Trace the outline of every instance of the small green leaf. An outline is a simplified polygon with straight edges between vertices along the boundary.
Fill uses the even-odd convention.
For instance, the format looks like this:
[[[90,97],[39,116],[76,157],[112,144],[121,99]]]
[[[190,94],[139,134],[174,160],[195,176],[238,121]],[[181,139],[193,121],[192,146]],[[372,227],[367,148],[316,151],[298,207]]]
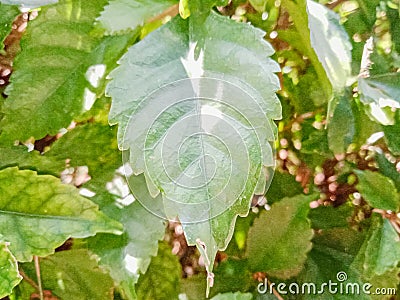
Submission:
[[[104,273],[99,267],[94,257],[90,256],[86,249],[78,249],[76,250],[61,251],[40,260],[40,266],[43,289],[50,290],[52,294],[62,299],[87,300],[109,300],[114,299],[113,294],[114,284],[109,275]],[[35,278],[35,269],[32,263],[28,264],[24,263],[21,268],[32,278]]]
[[[170,246],[164,242],[159,244],[157,256],[153,257],[146,273],[140,277],[137,286],[137,293],[138,299],[144,300],[163,299],[178,299],[180,288],[179,284],[181,276],[181,266],[178,257],[172,254]]]
[[[16,6],[4,5],[1,4],[2,1],[0,1],[0,52],[4,49],[4,45],[3,43],[5,39],[11,31],[12,27],[12,24],[17,15],[21,13],[20,12],[19,10]]]
[[[253,299],[253,297],[251,293],[245,293],[238,292],[234,293],[229,293],[219,294],[210,299],[212,300],[249,300]]]
[[[44,7],[37,18],[31,21],[21,41],[22,50],[17,56],[14,62],[14,71],[5,92],[8,96],[2,108],[4,116],[0,122],[0,126],[2,130],[0,138],[11,145],[13,141],[18,140],[25,141],[32,136],[36,139],[43,138],[46,134],[55,135],[62,128],[67,128],[72,120],[90,107],[90,99],[95,100],[103,91],[102,86],[108,73],[115,65],[119,57],[136,38],[139,33],[133,32],[121,36],[105,37],[95,33],[93,22],[100,12],[105,1],[92,0],[80,1],[62,0],[58,4]],[[99,80],[88,80],[96,67],[101,75]]]
[[[385,210],[398,211],[400,204],[400,199],[399,194],[392,180],[389,178],[377,172],[373,172],[368,170],[363,171],[355,170],[357,176],[359,181],[357,188],[361,194],[371,207]]]
[[[396,231],[387,219],[383,220],[380,216],[374,216],[369,235],[368,243],[365,252],[364,268],[365,272],[364,274],[368,277],[372,277],[376,275],[382,275],[391,270],[397,267],[400,261],[400,243],[398,235]]]
[[[19,261],[30,261],[33,255],[43,256],[53,253],[55,248],[59,246],[70,237],[85,237],[92,236],[99,232],[107,232],[121,235],[122,229],[119,223],[107,217],[102,213],[98,211],[98,207],[88,200],[80,196],[76,188],[62,184],[57,178],[47,175],[38,175],[32,171],[26,170],[22,171],[13,167],[0,171],[0,231],[4,237],[4,240],[10,243],[9,248]]]
[[[354,137],[356,133],[355,122],[356,121],[353,112],[351,104],[352,98],[346,93],[345,95],[339,96],[332,101],[337,101],[337,103],[333,109],[333,114],[329,121],[328,126],[328,139],[329,147],[332,152],[336,154],[341,154],[345,153],[348,147],[353,141]]]
[[[98,20],[105,29],[110,33],[125,32],[123,31],[132,30],[141,25],[150,18],[159,14],[173,5],[177,4],[177,0],[114,0],[110,0],[108,5],[106,5]]]
[[[118,236],[107,234],[99,234],[89,240],[89,249],[99,256],[99,263],[110,271],[110,275],[121,288],[126,296],[129,300],[136,299],[135,285],[141,274],[145,273],[150,263],[151,257],[157,255],[158,241],[164,237],[165,229],[165,225],[162,219],[146,210],[137,200],[135,202],[114,212],[112,216],[118,218],[125,228],[125,234]],[[135,196],[140,198],[143,202],[147,198],[155,205],[162,204],[159,198],[154,199],[149,196],[146,189],[146,184],[143,176],[132,177],[131,184],[135,191]]]
[[[261,214],[259,218],[255,220],[253,225],[249,230],[246,253],[252,270],[265,272],[272,276],[285,279],[295,276],[302,270],[306,257],[312,246],[311,241],[313,234],[307,215],[310,209],[309,204],[313,196],[299,195],[291,198],[284,198],[280,202],[273,204],[271,210]]]
[[[0,299],[10,294],[15,286],[23,279],[19,274],[17,262],[15,258],[9,250],[6,242],[2,241],[2,237],[0,235]]]

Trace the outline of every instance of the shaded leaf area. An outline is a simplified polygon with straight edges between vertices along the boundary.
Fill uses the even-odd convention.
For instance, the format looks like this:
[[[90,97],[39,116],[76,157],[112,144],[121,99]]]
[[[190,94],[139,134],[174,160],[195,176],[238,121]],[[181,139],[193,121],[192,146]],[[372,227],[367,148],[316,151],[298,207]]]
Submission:
[[[12,23],[16,17],[20,12],[18,8],[15,6],[8,5],[4,5],[0,3],[0,50],[1,52],[4,48],[4,40],[12,30]]]
[[[1,216],[0,223],[0,231],[4,237],[4,240],[10,243],[9,249],[19,261],[30,261],[33,255],[44,256],[53,253],[55,248],[59,246],[70,237],[82,238],[94,235],[98,232],[108,232],[121,235],[122,226],[117,222],[107,217],[102,213],[98,211],[98,207],[90,201],[80,196],[78,192],[74,187],[61,184],[58,178],[47,175],[37,175],[34,171],[23,170],[13,167],[0,171],[0,212]]]
[[[91,178],[87,185],[96,189],[105,188],[107,182],[112,180],[116,170],[122,165],[121,153],[119,152],[116,137],[116,128],[112,128],[107,125],[95,123],[89,123],[77,127],[68,132],[53,144],[48,152],[43,155],[44,160],[48,160],[56,162],[65,162],[68,158],[68,163],[69,167],[87,166],[89,171]]]
[[[396,112],[395,118],[395,123],[392,125],[384,126],[383,129],[389,150],[395,155],[400,155],[400,112],[398,109]]]
[[[110,122],[119,124],[119,145],[124,149],[130,149],[128,159],[135,174],[145,173],[150,194],[155,197],[162,190],[166,217],[173,218],[177,215],[184,226],[185,234],[189,245],[197,245],[205,257],[206,267],[210,272],[217,249],[224,249],[231,237],[236,216],[247,214],[253,192],[263,194],[265,187],[265,177],[260,173],[263,167],[271,166],[272,154],[268,142],[274,139],[274,126],[269,119],[281,117],[280,105],[274,93],[279,86],[277,77],[272,73],[278,71],[278,65],[267,57],[273,53],[271,46],[262,39],[265,33],[247,24],[240,24],[211,12],[195,33],[196,38],[204,38],[204,47],[194,48],[189,21],[176,18],[158,30],[150,34],[140,43],[132,47],[121,60],[121,66],[111,73],[112,80],[106,89],[113,100],[110,115]],[[182,87],[177,95],[173,92],[162,93],[164,102],[152,103],[152,97],[144,98],[162,86],[180,79],[200,76],[209,76],[222,80],[228,80],[240,87],[233,90],[212,85],[217,81],[198,80],[200,88],[199,96],[216,101],[222,88],[229,105],[222,103],[197,103],[203,107],[216,107],[232,118],[222,118],[210,132],[204,130],[196,120],[206,113],[199,113],[193,102],[186,103],[176,101],[186,97],[185,91],[193,95],[193,88],[191,84]],[[190,147],[183,144],[182,157],[166,160],[161,157],[160,148],[164,141],[163,137],[173,127],[184,123],[185,115],[192,115],[191,123],[186,125],[176,138],[167,141],[182,143],[186,137],[191,137]],[[197,178],[208,178],[211,174],[204,174],[205,166],[204,153],[219,163],[215,181],[195,189],[183,189],[191,182],[183,182],[191,173],[201,171],[203,175]],[[190,134],[197,130],[203,134],[221,136],[229,148],[242,147],[244,152],[250,149],[248,161],[239,151],[229,151],[214,141]],[[228,178],[227,164],[230,160],[229,155],[233,155],[233,174]],[[243,90],[253,96],[252,103],[243,103]],[[197,63],[205,71],[198,75],[192,65]],[[170,173],[181,185],[171,184]],[[219,212],[224,212],[210,221],[203,221]],[[234,55],[226,55],[227,48],[236,50]],[[151,151],[142,156],[143,146]],[[169,145],[165,149],[177,149],[178,145]],[[245,118],[233,111],[232,107],[244,114]],[[204,166],[196,171],[197,161]],[[199,51],[200,60],[196,60],[195,51]],[[203,201],[217,196],[216,201]],[[179,205],[180,201],[191,206]],[[265,141],[260,148],[259,140]],[[230,189],[224,188],[227,181]],[[249,174],[244,180],[242,174]],[[257,129],[248,131],[252,126]],[[243,187],[239,193],[234,192]],[[233,134],[227,134],[225,129]]]
[[[18,55],[14,63],[14,71],[6,91],[8,97],[2,109],[4,116],[0,123],[2,133],[0,138],[8,143],[15,140],[26,141],[30,136],[39,139],[48,134],[54,135],[62,128],[68,127],[72,119],[90,107],[89,99],[95,99],[101,92],[100,86],[105,74],[115,66],[116,61],[129,45],[134,41],[136,36],[136,32],[114,37],[103,37],[101,33],[95,31],[93,25],[95,19],[103,8],[105,1],[95,1],[71,2],[66,0],[54,5],[44,7],[37,18],[29,23],[28,29],[21,41],[22,52]],[[94,65],[102,65],[102,73],[98,81],[90,80],[90,73]]]
[[[307,256],[312,246],[311,241],[313,234],[307,215],[309,210],[309,205],[310,199],[314,197],[298,195],[291,198],[285,198],[273,205],[270,211],[262,213],[259,218],[255,220],[253,226],[249,229],[246,254],[249,261],[250,268],[254,271],[266,272],[272,276],[283,279],[286,279],[297,275],[302,269]]]
[[[28,152],[27,146],[0,146],[0,169],[12,166],[17,166],[21,169],[30,169],[38,171],[41,174],[50,174],[59,177],[70,176],[72,181],[75,172],[78,167],[88,166],[88,173],[90,180],[84,186],[91,190],[100,192],[105,190],[107,183],[112,180],[116,171],[122,164],[121,154],[118,148],[116,138],[116,129],[99,123],[88,123],[86,124],[77,126],[65,134],[53,143],[51,147],[44,154],[40,154],[36,151]]]
[[[349,95],[347,94],[332,101],[336,101],[332,117],[329,121],[328,126],[328,134],[327,136],[330,150],[336,154],[341,154],[346,152],[348,147],[353,141],[356,133],[355,118],[352,108]]]
[[[146,273],[140,277],[136,287],[138,299],[149,300],[156,299],[165,300],[178,298],[180,289],[179,287],[179,283],[181,275],[181,266],[177,257],[171,253],[171,247],[165,243],[159,243],[157,256],[153,257]]]
[[[89,299],[98,300],[114,299],[114,283],[110,276],[103,272],[98,266],[95,258],[91,256],[86,250],[82,249],[71,250],[58,252],[53,255],[47,257],[40,260],[41,275],[44,290],[51,291],[52,294],[60,299],[70,299],[85,300]],[[26,274],[31,278],[36,278],[35,269],[33,263],[25,263],[20,266]]]
[[[112,206],[112,209],[106,209],[109,215],[119,220],[124,226],[125,230],[124,234],[120,236],[101,234],[96,235],[94,238],[89,239],[88,244],[89,249],[99,257],[99,263],[109,270],[111,276],[120,287],[124,295],[129,299],[136,299],[135,285],[141,274],[145,273],[151,261],[151,257],[157,255],[158,241],[164,237],[165,229],[165,225],[163,220],[148,211],[137,201],[123,208],[118,208],[114,206],[115,199],[110,197],[107,204]],[[149,198],[146,188],[144,178],[141,176],[134,179],[138,181],[135,191],[142,199]],[[153,199],[148,199],[158,205],[156,201],[161,199]]]
[[[400,242],[398,238],[398,235],[393,227],[388,220],[384,220],[376,214],[372,219],[371,227],[368,233],[369,237],[368,241],[364,244],[364,252],[359,254],[360,256],[364,256],[364,270],[363,275],[369,279],[377,275],[379,276],[398,268],[400,259]]]
[[[0,298],[4,297],[10,294],[15,286],[18,285],[22,278],[19,274],[18,269],[17,261],[9,250],[6,242],[4,242],[2,237],[0,234]]]
[[[366,170],[367,171],[362,171],[356,170],[355,173],[357,174],[359,181],[357,187],[361,194],[372,207],[381,209],[386,210],[394,211],[398,211],[400,204],[400,200],[399,193],[396,188],[395,185],[391,179],[379,173]]]
[[[143,25],[148,19],[161,13],[178,2],[175,0],[150,1],[142,0],[137,0],[133,1],[125,0],[111,0],[104,8],[98,20],[102,26],[106,29],[108,33],[114,34],[119,32],[123,32],[128,30],[132,30],[139,26]]]
[[[375,157],[376,160],[379,168],[380,173],[389,178],[393,181],[397,190],[400,190],[400,174],[397,170],[394,164],[387,159],[383,153],[377,153]]]

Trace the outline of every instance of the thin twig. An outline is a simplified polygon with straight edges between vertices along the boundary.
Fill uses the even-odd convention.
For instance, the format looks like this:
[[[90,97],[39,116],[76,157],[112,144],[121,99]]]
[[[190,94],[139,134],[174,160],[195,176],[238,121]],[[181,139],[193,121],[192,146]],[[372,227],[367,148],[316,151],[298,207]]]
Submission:
[[[44,300],[43,290],[42,287],[41,278],[40,269],[39,258],[38,256],[34,256],[34,261],[36,273],[38,284],[38,288],[40,299],[40,300]]]
[[[277,290],[272,286],[268,279],[265,280],[267,280],[267,284],[271,287],[269,288],[272,288],[272,291],[275,296],[278,300],[284,300]]]
[[[39,291],[39,287],[36,283],[36,282],[26,275],[24,271],[20,269],[19,272],[23,279],[37,291]]]
[[[327,4],[325,5],[332,10],[339,5],[348,0],[336,0],[338,1],[331,2]]]
[[[155,21],[164,19],[167,16],[173,17],[176,16],[179,12],[179,5],[177,4],[175,4],[164,11],[160,14],[147,20],[148,23],[154,22]]]

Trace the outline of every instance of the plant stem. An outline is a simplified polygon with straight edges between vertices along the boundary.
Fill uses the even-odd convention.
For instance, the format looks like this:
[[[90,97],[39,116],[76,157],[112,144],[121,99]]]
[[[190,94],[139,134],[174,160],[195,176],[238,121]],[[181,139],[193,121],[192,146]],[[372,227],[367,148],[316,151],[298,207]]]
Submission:
[[[34,256],[34,261],[36,273],[38,285],[38,289],[40,298],[40,300],[44,300],[43,290],[42,287],[41,278],[40,269],[39,258],[38,256]]]

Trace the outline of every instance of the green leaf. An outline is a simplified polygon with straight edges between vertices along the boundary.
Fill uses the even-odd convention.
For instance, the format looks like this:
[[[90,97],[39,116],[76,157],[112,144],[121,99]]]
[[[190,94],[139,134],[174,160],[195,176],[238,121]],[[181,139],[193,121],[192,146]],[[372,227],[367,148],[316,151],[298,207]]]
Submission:
[[[32,136],[37,139],[41,138],[48,134],[54,135],[62,128],[66,128],[74,118],[87,109],[92,101],[102,92],[101,83],[105,80],[104,75],[113,68],[120,56],[136,37],[137,33],[130,33],[125,35],[112,37],[104,37],[94,32],[93,22],[101,10],[103,1],[90,0],[86,1],[78,1],[64,0],[56,5],[49,6],[42,9],[38,17],[29,24],[21,43],[22,50],[17,57],[14,63],[14,71],[11,77],[11,84],[7,87],[6,92],[9,96],[5,101],[2,110],[4,116],[0,123],[2,131],[1,139],[11,142],[18,139],[24,141]],[[96,66],[103,75],[99,81],[90,83],[88,79]]]
[[[135,1],[127,0],[110,0],[108,5],[105,7],[98,20],[105,29],[110,33],[115,33],[128,30],[132,30],[141,25],[150,18],[159,14],[178,2],[175,0],[133,0]]]
[[[122,235],[118,236],[107,234],[99,234],[89,240],[89,249],[99,256],[99,263],[110,271],[110,275],[123,290],[128,299],[136,299],[135,289],[135,285],[141,274],[145,273],[150,263],[151,257],[156,255],[158,247],[158,241],[164,237],[165,229],[164,221],[144,208],[137,200],[130,205],[122,208],[118,211],[114,212],[115,215],[124,226],[126,232]],[[142,175],[131,179],[131,186],[135,188],[135,196],[139,196],[142,199],[147,198],[157,206],[157,201],[161,205],[161,199],[154,199],[148,196],[146,189],[146,184]]]
[[[376,275],[382,275],[391,270],[397,267],[400,261],[400,243],[398,234],[387,219],[383,220],[380,216],[375,216],[373,219],[369,235],[368,243],[365,250],[364,271],[364,275],[370,278]]]
[[[104,273],[98,266],[96,261],[84,248],[75,250],[61,251],[40,260],[40,266],[42,282],[44,290],[50,290],[52,294],[62,299],[86,300],[88,299],[99,300],[114,299],[113,294],[114,284],[109,275]],[[36,278],[34,264],[23,264],[22,269],[32,278]]]
[[[400,191],[400,174],[397,170],[395,165],[388,160],[383,153],[377,153],[375,158],[378,164],[380,173],[389,178],[393,181],[395,185],[397,190]]]
[[[351,74],[351,51],[352,47],[346,32],[340,23],[339,15],[328,9],[323,5],[311,0],[307,0],[308,25],[310,30],[311,38],[311,44],[329,79],[334,90],[339,91],[344,88]]]
[[[219,294],[210,299],[212,300],[249,300],[253,299],[253,297],[251,293],[243,293],[238,292],[234,293],[229,293]]]
[[[53,175],[58,176],[61,171],[65,168],[65,161],[57,161],[44,155],[41,155],[38,151],[34,151],[28,152],[28,148],[25,146],[0,146],[0,169],[2,169],[13,166],[17,166],[21,169],[30,169],[38,171],[40,173],[45,173]]]
[[[280,202],[273,204],[270,211],[262,213],[259,218],[255,220],[253,226],[249,229],[246,254],[248,258],[249,264],[252,270],[265,272],[272,276],[285,279],[295,276],[302,270],[306,257],[312,246],[311,241],[313,234],[307,215],[309,211],[309,204],[313,196],[299,195],[291,198],[284,198]]]
[[[54,4],[58,2],[58,0],[0,0],[0,3],[11,5],[18,5],[22,7],[25,7],[33,9],[34,8],[51,4]]]
[[[370,108],[370,114],[383,125],[394,125],[394,116],[393,109],[400,107],[400,73],[387,73],[389,74],[376,75],[366,78],[358,78],[358,89],[361,95],[360,100]]]
[[[322,93],[320,99],[315,99],[315,105],[321,105],[329,101],[332,95],[332,85],[329,80],[328,76],[315,51],[312,44],[311,39],[312,34],[309,27],[311,21],[308,15],[307,9],[309,9],[306,0],[297,1],[296,3],[290,0],[283,0],[282,5],[289,13],[296,28],[297,32],[290,35],[285,37],[284,33],[289,31],[279,32],[279,37],[290,44],[293,44],[295,48],[299,49],[302,53],[308,57],[315,69]],[[293,39],[293,34],[296,36]]]
[[[329,147],[332,152],[336,154],[341,154],[345,153],[348,147],[353,141],[356,131],[355,124],[356,120],[353,112],[351,104],[352,98],[346,93],[346,94],[338,97],[333,100],[337,102],[333,110],[333,114],[329,121],[328,126],[328,139]]]
[[[395,155],[400,155],[400,112],[398,109],[396,112],[395,121],[394,125],[383,126],[383,129],[388,146],[391,152]]]
[[[331,229],[336,227],[340,227],[344,228],[349,226],[349,220],[351,219],[354,209],[350,205],[344,204],[338,207],[328,206],[320,206],[314,209],[310,210],[309,217],[312,224],[312,228],[320,230],[321,229]]]
[[[107,232],[121,235],[122,228],[120,224],[98,211],[98,207],[88,200],[80,196],[78,192],[74,187],[62,184],[57,178],[47,175],[38,175],[34,172],[27,170],[21,171],[13,167],[0,171],[0,231],[6,241],[10,243],[9,248],[19,261],[30,261],[33,255],[43,256],[53,253],[54,249],[59,246],[70,237],[86,237],[94,235],[98,232]]]
[[[356,187],[368,203],[368,204],[374,208],[377,208],[385,210],[398,211],[400,204],[400,199],[399,194],[392,180],[389,178],[377,172],[373,172],[368,170],[363,171],[355,170],[356,175],[357,175],[359,182]]]
[[[178,299],[180,289],[179,284],[181,276],[181,266],[178,257],[172,254],[170,246],[165,243],[159,243],[159,247],[157,255],[151,259],[150,265],[146,273],[140,277],[137,286],[137,293],[138,299],[144,300],[161,299]]]
[[[3,5],[0,2],[0,52],[4,49],[4,45],[3,43],[5,39],[11,31],[12,27],[12,23],[16,17],[20,13],[19,9],[15,6]]]
[[[8,247],[8,243],[2,241],[2,237],[0,235],[0,299],[10,294],[15,286],[18,285],[22,278],[19,274],[17,262],[15,258],[9,250]]]
[[[280,104],[274,92],[279,88],[279,80],[273,72],[279,71],[278,65],[267,56],[273,53],[272,47],[263,40],[264,33],[247,24],[238,23],[211,12],[199,31],[208,34],[203,36],[204,47],[200,47],[199,60],[194,59],[196,41],[191,39],[188,21],[178,17],[150,34],[141,42],[133,46],[121,60],[121,66],[111,73],[112,80],[107,87],[107,92],[113,99],[110,115],[110,123],[119,123],[119,148],[131,150],[127,156],[134,174],[144,173],[150,194],[154,197],[161,192],[167,218],[178,216],[183,225],[188,244],[197,246],[204,256],[208,272],[212,271],[212,264],[217,250],[225,248],[231,237],[236,215],[247,215],[253,193],[264,194],[266,179],[262,171],[273,163],[272,149],[269,143],[275,139],[275,128],[270,119],[281,117]],[[226,55],[226,48],[235,48],[235,55]],[[201,127],[199,121],[203,118],[202,123],[215,125]],[[166,152],[160,152],[162,146]],[[208,182],[206,178],[215,179]]]

